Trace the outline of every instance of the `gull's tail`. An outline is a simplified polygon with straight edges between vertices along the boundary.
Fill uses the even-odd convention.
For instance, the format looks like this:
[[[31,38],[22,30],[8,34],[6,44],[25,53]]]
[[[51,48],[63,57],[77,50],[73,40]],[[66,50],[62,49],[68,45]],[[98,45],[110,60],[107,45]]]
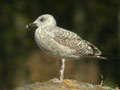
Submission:
[[[107,58],[103,56],[92,56],[92,58],[101,59],[106,60]]]

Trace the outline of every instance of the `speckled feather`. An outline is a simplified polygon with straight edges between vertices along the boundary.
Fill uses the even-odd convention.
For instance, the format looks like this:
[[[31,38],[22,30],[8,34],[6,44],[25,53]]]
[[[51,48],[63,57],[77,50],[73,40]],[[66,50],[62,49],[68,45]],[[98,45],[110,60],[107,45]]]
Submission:
[[[67,30],[57,27],[56,29],[58,30],[54,30],[57,32],[54,32],[55,36],[55,38],[54,36],[55,41],[59,42],[59,44],[69,47],[71,49],[72,49],[76,50],[76,54],[79,54],[82,58],[84,55],[84,57],[89,55],[90,56],[97,55],[101,55],[101,51],[92,44],[88,42],[85,40],[84,40],[79,36],[73,32]]]

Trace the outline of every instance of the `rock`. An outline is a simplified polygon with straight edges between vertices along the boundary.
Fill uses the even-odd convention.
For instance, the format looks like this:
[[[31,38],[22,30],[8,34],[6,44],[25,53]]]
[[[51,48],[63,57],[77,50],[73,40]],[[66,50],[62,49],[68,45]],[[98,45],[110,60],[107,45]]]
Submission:
[[[118,88],[114,89],[111,88],[107,86],[95,85],[91,85],[93,84],[79,82],[75,80],[64,79],[66,80],[62,80],[64,81],[60,83],[56,83],[52,81],[41,82],[37,82],[32,84],[28,84],[22,87],[18,87],[12,90],[120,90]]]

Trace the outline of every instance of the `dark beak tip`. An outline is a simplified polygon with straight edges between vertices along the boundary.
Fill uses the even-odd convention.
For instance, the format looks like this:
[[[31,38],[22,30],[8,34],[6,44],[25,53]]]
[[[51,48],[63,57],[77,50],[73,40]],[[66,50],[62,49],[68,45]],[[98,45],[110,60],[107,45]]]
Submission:
[[[26,29],[30,28],[29,27],[29,23],[27,26],[26,24]]]
[[[32,26],[32,23],[31,23],[27,25],[26,26],[27,29]]]
[[[26,26],[27,29],[31,27],[36,27],[38,26],[34,23],[31,23],[27,25]]]

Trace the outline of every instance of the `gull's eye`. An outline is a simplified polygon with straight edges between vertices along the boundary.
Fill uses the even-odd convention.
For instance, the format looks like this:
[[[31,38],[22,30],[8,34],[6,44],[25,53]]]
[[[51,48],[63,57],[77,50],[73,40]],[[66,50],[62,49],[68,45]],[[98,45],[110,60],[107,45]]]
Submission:
[[[43,18],[40,19],[41,23],[42,22],[46,20]]]

